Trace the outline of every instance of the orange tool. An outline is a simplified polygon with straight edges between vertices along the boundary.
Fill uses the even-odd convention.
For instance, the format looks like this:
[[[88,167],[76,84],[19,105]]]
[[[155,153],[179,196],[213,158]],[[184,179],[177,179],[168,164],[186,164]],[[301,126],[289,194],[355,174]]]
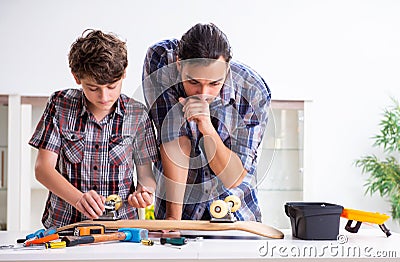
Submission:
[[[74,235],[77,236],[86,236],[96,234],[104,234],[105,232],[105,226],[100,224],[89,224],[87,225],[83,224],[81,225],[77,225],[74,229]]]
[[[26,241],[24,244],[24,246],[29,246],[35,244],[42,244],[55,240],[59,239],[59,235],[57,234],[50,234],[52,235],[45,236],[41,238],[34,239]]]
[[[357,233],[362,223],[362,222],[366,222],[376,224],[378,224],[381,229],[386,235],[388,238],[391,234],[389,230],[384,224],[384,222],[390,218],[390,216],[376,212],[370,212],[364,211],[345,208],[344,208],[342,212],[341,217],[349,219],[345,227],[345,229],[349,232],[353,233]],[[357,221],[356,225],[352,226],[353,221]]]

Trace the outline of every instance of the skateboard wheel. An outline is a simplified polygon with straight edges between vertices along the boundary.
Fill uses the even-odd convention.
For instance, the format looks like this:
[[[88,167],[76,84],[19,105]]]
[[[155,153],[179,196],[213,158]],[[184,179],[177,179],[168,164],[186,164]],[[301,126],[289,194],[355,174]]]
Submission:
[[[211,215],[215,218],[223,218],[226,214],[227,216],[228,210],[228,206],[226,202],[222,200],[215,200],[210,206],[210,211]]]
[[[106,203],[107,201],[111,201],[115,203],[115,210],[117,210],[121,207],[122,203],[122,201],[121,197],[115,194],[111,194],[113,195],[109,195],[106,199]]]
[[[234,195],[228,195],[224,200],[230,207],[230,211],[233,212],[237,211],[241,206],[241,202],[240,198]]]

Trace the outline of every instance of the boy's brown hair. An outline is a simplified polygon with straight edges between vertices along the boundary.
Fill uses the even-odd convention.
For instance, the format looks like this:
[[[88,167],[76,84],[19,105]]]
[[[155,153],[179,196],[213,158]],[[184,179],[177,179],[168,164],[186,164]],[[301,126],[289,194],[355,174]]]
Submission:
[[[119,80],[123,75],[128,64],[126,43],[113,34],[106,34],[99,30],[93,30],[85,30],[79,38],[72,44],[68,58],[69,58],[69,65],[73,74],[79,79],[86,78],[90,78],[100,85],[112,83]]]

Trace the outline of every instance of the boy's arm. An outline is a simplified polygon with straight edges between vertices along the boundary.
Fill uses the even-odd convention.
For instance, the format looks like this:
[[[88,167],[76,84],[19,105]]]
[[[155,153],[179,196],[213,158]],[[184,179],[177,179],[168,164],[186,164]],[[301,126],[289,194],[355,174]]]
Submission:
[[[188,174],[189,161],[191,146],[189,138],[185,136],[182,136],[177,139],[161,145],[160,150],[165,178],[166,196],[166,219],[171,219],[180,220],[182,216],[182,209],[184,196]]]
[[[35,168],[35,173],[36,179],[46,187],[50,191],[66,201],[89,218],[98,218],[98,216],[102,215],[104,210],[104,204],[105,198],[99,195],[93,190],[83,193],[75,187],[58,172],[55,168],[57,161],[58,155],[51,151],[39,148]]]
[[[153,203],[153,195],[155,191],[156,184],[154,176],[152,170],[152,166],[150,162],[142,165],[137,165],[136,168],[138,184],[137,183],[136,191],[128,196],[128,203],[132,206],[138,208],[145,208]]]
[[[137,165],[136,167],[138,184],[137,189],[145,188],[149,191],[153,193],[155,192],[156,182],[153,174],[151,162],[148,163],[143,165]]]

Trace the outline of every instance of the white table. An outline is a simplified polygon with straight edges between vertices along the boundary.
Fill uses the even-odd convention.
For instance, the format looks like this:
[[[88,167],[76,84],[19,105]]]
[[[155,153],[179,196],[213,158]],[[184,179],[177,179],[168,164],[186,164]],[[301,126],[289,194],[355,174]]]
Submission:
[[[0,261],[132,261],[138,261],[142,260],[151,261],[188,261],[192,260],[213,261],[246,261],[277,260],[281,262],[290,261],[307,261],[312,258],[321,261],[360,261],[386,261],[390,256],[400,261],[400,234],[393,233],[388,239],[379,229],[361,229],[356,235],[343,231],[339,232],[344,235],[339,241],[306,241],[293,238],[288,230],[283,230],[286,238],[279,240],[268,239],[260,240],[237,240],[215,239],[204,239],[200,241],[190,241],[179,249],[172,248],[160,245],[146,246],[138,243],[116,242],[99,243],[58,249],[36,250],[16,250],[4,249],[0,250]],[[14,244],[16,239],[26,236],[26,232],[14,232],[0,231],[0,245]],[[231,234],[236,235],[243,235],[236,232],[216,232],[215,235]],[[191,235],[197,233],[192,231]]]

